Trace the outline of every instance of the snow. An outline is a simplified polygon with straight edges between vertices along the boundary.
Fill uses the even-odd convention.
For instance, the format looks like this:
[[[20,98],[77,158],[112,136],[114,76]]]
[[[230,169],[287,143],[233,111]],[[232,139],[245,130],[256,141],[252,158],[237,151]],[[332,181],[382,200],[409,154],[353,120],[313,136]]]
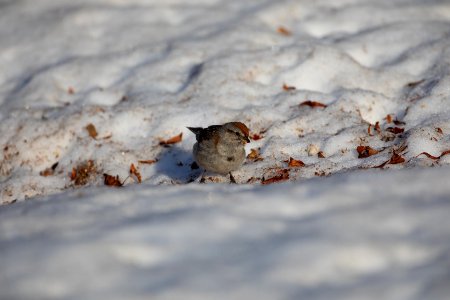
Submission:
[[[450,154],[434,160],[421,152],[437,157],[450,149],[449,72],[450,4],[445,1],[329,0],[309,1],[127,0],[2,1],[0,7],[0,152],[0,299],[145,299],[201,298],[414,299],[446,299],[450,279],[449,188],[446,183],[449,173]],[[233,174],[239,184],[231,187],[224,177],[207,174],[207,184],[196,183],[203,170],[191,169],[194,137],[185,126],[205,126],[239,120],[247,124],[253,134],[263,137],[248,144],[246,150],[259,149],[261,160],[249,160]],[[104,187],[102,174],[117,175],[123,183],[133,163],[142,175],[141,185],[135,176],[126,180],[123,188]],[[75,185],[71,171],[90,160],[95,164],[84,186]],[[262,181],[288,170],[289,178],[286,183],[261,186]],[[380,152],[365,158],[358,158],[357,146],[368,146]],[[183,133],[181,142],[165,147],[159,142]],[[291,157],[306,163],[302,168],[289,167],[286,162]],[[92,123],[98,134],[94,138],[85,127]],[[327,107],[298,105],[311,100]],[[158,160],[150,165],[138,161]],[[392,133],[396,126],[405,132]],[[395,153],[405,160],[395,161]]]

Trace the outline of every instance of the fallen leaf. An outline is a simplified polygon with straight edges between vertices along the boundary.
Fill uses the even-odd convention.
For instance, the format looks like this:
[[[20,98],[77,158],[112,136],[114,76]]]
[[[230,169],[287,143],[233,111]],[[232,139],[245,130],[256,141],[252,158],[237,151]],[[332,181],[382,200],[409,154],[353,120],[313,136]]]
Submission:
[[[358,153],[358,158],[366,158],[376,154],[380,152],[379,151],[374,149],[369,146],[358,146],[356,149]]]
[[[381,129],[378,121],[377,121],[374,128],[375,128],[375,130],[379,133],[381,133]]]
[[[105,173],[103,174],[104,178],[104,184],[108,186],[112,186],[119,187],[123,186],[123,184],[121,181],[120,182],[119,175],[113,176]]]
[[[389,114],[388,114],[385,119],[386,119],[386,121],[388,124],[392,122],[393,120],[392,121],[392,116]]]
[[[288,166],[291,167],[303,167],[305,166],[304,162],[300,161],[302,160],[297,160],[291,157],[290,157],[288,162]]]
[[[389,162],[389,164],[397,164],[405,162],[405,159],[400,155],[394,152]]]
[[[426,152],[423,152],[416,156],[417,157],[421,155],[423,155],[427,156],[427,157],[432,159],[437,160],[449,154],[450,154],[450,150],[445,150],[447,151],[443,151],[440,155],[440,156],[437,157],[430,154]]]
[[[278,171],[276,176],[266,179],[263,178],[261,182],[262,185],[265,185],[274,183],[288,180],[289,178],[289,170],[287,169],[283,169],[279,171]]]
[[[174,144],[180,142],[181,142],[183,133],[180,133],[180,134],[170,138],[167,140],[160,140],[159,145],[169,145]]]
[[[277,29],[278,33],[279,33],[285,36],[289,36],[293,33],[291,31],[282,26],[279,26]]]
[[[158,160],[156,159],[152,159],[154,160],[138,160],[138,163],[145,164],[152,164],[157,162]]]
[[[435,128],[436,132],[437,132],[441,134],[443,134],[443,133],[442,129],[438,127],[439,128]]]
[[[386,131],[396,134],[399,134],[404,132],[404,128],[394,127],[389,127],[385,129],[387,130]]]
[[[264,160],[263,159],[260,155],[259,150],[257,149],[251,149],[249,154],[247,155],[247,159],[249,159],[255,162],[260,161]]]
[[[300,102],[300,106],[308,106],[313,108],[318,107],[326,108],[328,106],[324,104],[319,102],[308,100],[306,101],[305,101],[301,103]]]
[[[373,136],[373,133],[372,135],[371,130],[372,124],[369,124],[368,129],[367,128],[368,134],[369,136]]]
[[[136,168],[133,163],[131,163],[129,172],[131,176],[132,175],[135,175],[138,180],[139,184],[140,183],[142,182],[142,178],[140,173]]]
[[[319,151],[318,153],[318,157],[321,158],[325,158],[325,156],[323,152],[324,151]]]
[[[89,134],[89,136],[95,139],[96,138],[98,134],[95,127],[91,122],[90,124],[89,124],[85,127]]]
[[[47,168],[39,173],[40,175],[45,177],[53,175],[55,170],[59,163],[57,162],[55,163],[51,166],[52,167]]]
[[[75,168],[72,169],[71,176],[71,180],[75,182],[73,183],[76,185],[85,185],[89,180],[94,173],[96,173],[96,166],[93,160],[89,160],[87,161],[82,163]]]
[[[282,87],[284,91],[289,91],[296,90],[296,87],[292,86],[288,86],[287,84],[283,84],[283,87]]]

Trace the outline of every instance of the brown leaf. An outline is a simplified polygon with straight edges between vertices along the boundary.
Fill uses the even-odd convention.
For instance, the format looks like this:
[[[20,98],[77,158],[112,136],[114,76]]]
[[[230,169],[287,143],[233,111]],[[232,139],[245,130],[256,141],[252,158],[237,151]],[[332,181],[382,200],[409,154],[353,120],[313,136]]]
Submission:
[[[87,161],[82,163],[75,168],[72,169],[71,178],[72,181],[74,181],[75,185],[85,185],[89,180],[93,174],[97,172],[96,166],[93,160],[89,160]]]
[[[386,119],[386,121],[388,124],[392,122],[393,120],[391,115],[389,114],[388,114],[385,119]]]
[[[435,128],[436,132],[437,132],[441,134],[443,134],[443,133],[442,129],[438,127],[439,128]]]
[[[400,155],[394,152],[389,162],[389,164],[397,164],[405,162],[405,159]]]
[[[300,161],[302,160],[297,160],[291,157],[289,159],[288,166],[291,167],[303,167],[305,166],[304,162]]]
[[[123,184],[121,181],[120,182],[119,175],[113,176],[105,173],[103,174],[104,178],[104,184],[108,186],[112,186],[119,187],[123,186]]]
[[[278,33],[279,33],[285,36],[289,36],[292,35],[292,32],[284,27],[283,26],[279,26],[277,29]]]
[[[44,170],[40,172],[40,175],[45,177],[53,175],[55,170],[59,163],[57,162],[55,163],[51,166],[52,167],[47,168]]]
[[[139,184],[140,183],[142,182],[142,178],[140,173],[136,168],[133,163],[130,165],[130,169],[129,171],[130,175],[135,175],[138,180]]]
[[[379,133],[381,133],[381,129],[378,121],[377,121],[374,128],[375,128],[375,130]]]
[[[437,157],[430,154],[426,152],[423,152],[416,156],[417,157],[421,155],[423,155],[427,156],[427,157],[432,159],[437,160],[449,154],[450,154],[450,150],[445,150],[447,151],[443,151],[440,155],[440,156]]]
[[[182,137],[183,133],[180,133],[180,134],[170,138],[167,140],[160,140],[159,145],[168,145],[177,143],[182,141]]]
[[[305,101],[301,103],[300,102],[300,106],[308,106],[313,108],[318,107],[326,108],[328,106],[324,104],[319,102],[308,100],[306,101]]]
[[[157,162],[158,160],[156,159],[152,159],[154,160],[138,160],[138,163],[145,164],[152,164]]]
[[[325,158],[325,156],[323,152],[324,151],[319,151],[318,153],[318,157],[321,158]]]
[[[95,127],[91,122],[90,124],[89,124],[85,127],[88,132],[90,136],[91,137],[95,139],[96,138],[98,134]]]
[[[259,150],[257,149],[251,149],[249,154],[247,155],[247,159],[248,159],[252,160],[256,162],[258,161],[262,161],[263,159],[260,155]]]
[[[287,84],[283,84],[283,87],[282,87],[284,91],[289,91],[296,90],[296,87],[292,86],[288,86]]]
[[[372,124],[369,124],[368,129],[367,128],[368,134],[369,136],[373,136],[373,133],[372,135],[371,130]]]
[[[289,178],[289,170],[287,169],[283,169],[276,172],[279,174],[275,176],[267,179],[262,178],[261,184],[265,185],[288,180]]]
[[[359,155],[358,154],[358,158],[366,158],[376,154],[380,152],[379,151],[374,149],[369,146],[358,146],[356,149]]]
[[[387,130],[386,131],[396,134],[399,134],[404,132],[404,128],[394,127],[389,127],[385,129]]]

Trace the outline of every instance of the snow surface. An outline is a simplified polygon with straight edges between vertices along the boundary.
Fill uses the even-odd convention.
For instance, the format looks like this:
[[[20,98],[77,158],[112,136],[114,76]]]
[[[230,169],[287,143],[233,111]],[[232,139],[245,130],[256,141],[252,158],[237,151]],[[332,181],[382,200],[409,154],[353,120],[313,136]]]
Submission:
[[[450,193],[448,185],[450,154],[432,160],[421,152],[438,157],[450,148],[450,2],[437,0],[247,1],[191,0],[64,0],[16,1],[0,0],[0,152],[0,258],[0,299],[123,299],[172,298],[405,299],[447,299],[450,292]],[[228,179],[210,174],[207,185],[195,183],[202,171],[191,168],[194,137],[185,126],[204,126],[242,120],[256,137],[246,150],[259,149],[261,160],[250,160],[233,175],[240,185],[214,184]],[[103,172],[125,180],[133,163],[142,175],[143,184],[130,177],[122,189],[103,187]],[[90,159],[96,164],[84,187],[74,184],[70,172]],[[282,170],[289,170],[288,184],[260,186],[261,180],[275,176]],[[380,152],[367,158],[358,158],[357,146],[368,146]],[[183,133],[182,142],[164,148],[159,142]],[[289,168],[286,162],[290,157],[305,162],[304,168]],[[317,101],[328,107],[298,106],[305,101]],[[98,134],[94,139],[85,127],[93,123]],[[395,152],[405,160],[388,163]],[[159,160],[152,164],[138,163],[143,160]],[[53,166],[55,173],[41,176]]]

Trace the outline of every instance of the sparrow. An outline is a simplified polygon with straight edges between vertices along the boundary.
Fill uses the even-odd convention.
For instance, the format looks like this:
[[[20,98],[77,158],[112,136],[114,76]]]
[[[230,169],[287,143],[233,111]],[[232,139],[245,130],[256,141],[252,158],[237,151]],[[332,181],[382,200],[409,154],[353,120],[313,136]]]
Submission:
[[[209,171],[220,174],[229,174],[231,183],[236,183],[231,172],[237,170],[243,163],[246,157],[245,150],[245,144],[250,142],[249,137],[249,129],[243,122],[230,122],[220,125],[213,125],[206,128],[196,127],[186,127],[196,135],[196,142],[193,147],[193,155],[198,165],[207,171]]]

